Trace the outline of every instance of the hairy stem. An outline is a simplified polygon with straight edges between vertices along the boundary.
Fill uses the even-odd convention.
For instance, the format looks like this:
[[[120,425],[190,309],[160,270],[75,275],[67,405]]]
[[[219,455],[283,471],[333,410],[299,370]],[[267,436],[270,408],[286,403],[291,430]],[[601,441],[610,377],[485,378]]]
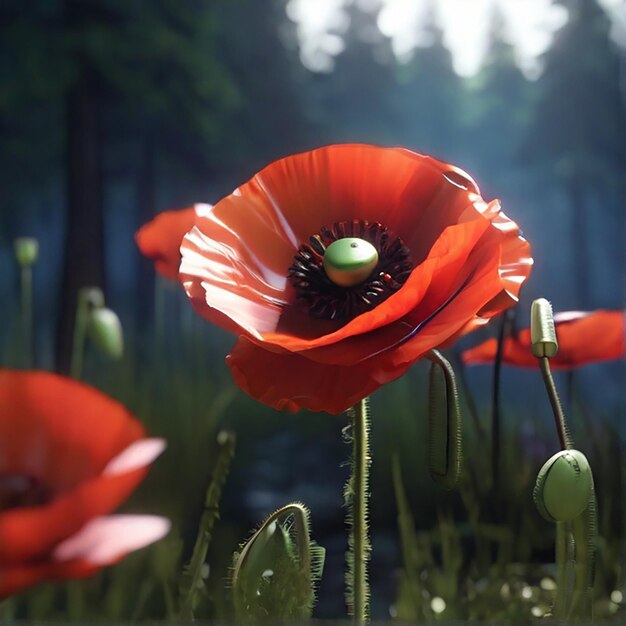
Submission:
[[[348,413],[352,428],[352,451],[351,474],[345,492],[350,530],[347,572],[346,576],[347,588],[347,600],[349,612],[357,623],[365,623],[369,618],[369,593],[367,565],[371,548],[369,538],[368,522],[369,474],[370,457],[369,450],[369,419],[368,398],[364,398],[361,402],[350,409]]]
[[[194,546],[191,559],[184,573],[180,591],[180,604],[179,619],[193,619],[193,613],[199,591],[202,586],[202,571],[212,536],[213,528],[219,516],[219,504],[221,497],[222,489],[228,474],[235,447],[235,436],[231,433],[222,430],[217,437],[217,456],[210,482],[206,492],[203,512],[199,525],[198,532]]]
[[[573,575],[571,564],[574,557],[574,548],[571,524],[570,522],[556,522],[556,544],[555,548],[556,576],[556,594],[553,609],[553,614],[556,619],[565,619],[572,599]]]
[[[572,529],[576,553],[574,561],[574,580],[573,597],[568,618],[572,620],[589,621],[593,620],[593,592],[595,573],[595,566],[597,535],[597,509],[595,492],[592,488],[588,508],[577,518],[572,523]]]

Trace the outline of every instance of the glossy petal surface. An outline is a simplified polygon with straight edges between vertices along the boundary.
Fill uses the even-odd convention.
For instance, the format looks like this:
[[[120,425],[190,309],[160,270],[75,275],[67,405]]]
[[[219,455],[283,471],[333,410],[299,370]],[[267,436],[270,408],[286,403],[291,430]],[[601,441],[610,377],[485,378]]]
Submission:
[[[553,369],[570,369],[597,362],[619,359],[626,357],[624,311],[599,310],[594,312],[581,312],[577,311],[557,313],[554,317],[559,348],[556,355],[549,360]],[[538,366],[538,360],[532,354],[530,346],[530,332],[528,328],[518,331],[517,336],[507,338],[503,345],[502,361],[509,365],[534,368]],[[462,357],[463,362],[469,365],[476,364],[488,364],[494,361],[497,348],[496,339],[490,339],[463,352]]]
[[[202,316],[242,337],[228,360],[238,383],[252,396],[271,405],[293,409],[303,407],[338,412],[405,371],[408,366],[432,348],[445,345],[483,323],[515,302],[532,266],[529,244],[520,236],[518,226],[501,212],[499,202],[484,202],[474,181],[458,168],[405,149],[355,145],[335,145],[288,157],[272,163],[196,220],[194,228],[183,239],[180,277],[193,305]],[[347,320],[315,319],[296,297],[287,275],[297,250],[324,227],[352,220],[380,223],[407,246],[414,269],[399,289],[369,310]],[[341,368],[334,374],[353,378],[345,370],[351,366],[362,376],[361,389],[325,400],[332,382],[316,369],[319,365]],[[315,385],[296,380],[295,364],[316,378]],[[257,369],[261,360],[275,367],[275,380],[271,381]]]

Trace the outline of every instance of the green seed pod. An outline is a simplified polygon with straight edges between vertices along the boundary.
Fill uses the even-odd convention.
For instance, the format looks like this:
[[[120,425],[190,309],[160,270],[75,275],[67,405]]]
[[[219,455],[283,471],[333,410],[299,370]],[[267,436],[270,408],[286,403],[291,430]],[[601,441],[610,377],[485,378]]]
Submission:
[[[593,488],[593,480],[590,466],[585,456],[579,450],[569,449],[560,451],[547,460],[539,472],[533,493],[533,497],[536,506],[542,516],[549,521],[568,522],[579,516],[587,508]]]
[[[14,240],[14,250],[16,259],[20,267],[29,267],[35,264],[38,258],[39,247],[37,239],[28,237],[21,237]]]
[[[118,317],[113,311],[105,307],[92,309],[89,313],[88,326],[88,331],[90,338],[97,347],[107,356],[112,359],[116,360],[122,357],[124,347],[122,326]]]
[[[531,308],[531,325],[530,329],[531,337],[531,351],[535,357],[551,357],[555,356],[558,350],[558,345],[551,304],[544,297],[533,301]]]
[[[356,285],[366,280],[375,268],[379,258],[377,249],[369,242],[360,238],[348,237],[337,240],[329,245],[324,254],[324,269],[329,279],[336,284],[343,287],[348,287]]]

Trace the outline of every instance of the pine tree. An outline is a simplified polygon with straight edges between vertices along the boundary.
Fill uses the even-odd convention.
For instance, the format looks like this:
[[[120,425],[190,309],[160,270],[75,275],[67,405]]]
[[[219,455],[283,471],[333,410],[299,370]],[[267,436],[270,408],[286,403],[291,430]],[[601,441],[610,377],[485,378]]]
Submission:
[[[18,0],[8,0],[0,5],[0,47],[7,55],[10,73],[0,92],[0,126],[11,126],[12,120],[19,120],[23,128],[32,129],[24,161],[40,162],[43,153],[55,164],[57,172],[65,170],[66,222],[65,253],[56,348],[58,370],[67,372],[72,339],[77,290],[85,285],[105,286],[103,195],[105,171],[104,151],[122,136],[127,148],[129,136],[145,146],[140,152],[146,159],[165,151],[191,161],[207,163],[211,145],[223,137],[219,118],[225,116],[237,99],[236,91],[215,47],[213,16],[215,2],[208,0],[133,2],[122,0],[68,1],[53,3],[42,0],[29,3],[27,9]],[[59,123],[43,136],[35,131],[51,125],[50,111]],[[144,182],[155,177],[148,162]],[[145,198],[155,197],[147,190]]]
[[[356,1],[347,6],[349,25],[343,36],[344,50],[336,56],[333,72],[316,76],[315,86],[317,93],[320,123],[327,142],[336,143],[342,141],[370,143],[385,145],[398,143],[400,121],[393,95],[397,86],[395,75],[395,61],[389,39],[379,31],[376,20],[380,6],[363,7]]]
[[[481,188],[487,197],[498,197],[509,198],[514,194],[520,194],[527,185],[528,175],[519,159],[520,146],[526,134],[530,122],[531,86],[517,65],[514,48],[507,40],[506,25],[498,9],[494,8],[491,19],[488,48],[484,62],[478,74],[470,80],[467,112],[463,119],[467,127],[466,140],[472,154],[467,154],[468,162],[478,159],[475,172],[481,180]]]
[[[465,93],[462,81],[454,71],[451,54],[443,42],[443,33],[436,19],[435,2],[427,7],[424,22],[422,26],[423,40],[419,42],[410,61],[400,66],[398,70],[403,125],[405,129],[404,138],[405,145],[419,152],[431,154],[449,162],[461,162],[461,141],[460,133],[465,100]]]
[[[605,226],[601,235],[604,249],[621,250],[623,233],[624,167],[626,160],[626,108],[620,89],[619,54],[609,36],[610,20],[595,0],[569,0],[563,2],[569,12],[569,21],[556,35],[553,45],[544,56],[545,70],[538,83],[539,96],[535,113],[535,119],[523,151],[526,160],[541,167],[546,185],[559,185],[565,195],[572,221],[564,228],[571,228],[572,271],[577,285],[578,307],[597,306],[592,287],[600,283],[614,267],[594,268],[589,235],[595,225]],[[614,276],[619,281],[624,273],[622,268]]]

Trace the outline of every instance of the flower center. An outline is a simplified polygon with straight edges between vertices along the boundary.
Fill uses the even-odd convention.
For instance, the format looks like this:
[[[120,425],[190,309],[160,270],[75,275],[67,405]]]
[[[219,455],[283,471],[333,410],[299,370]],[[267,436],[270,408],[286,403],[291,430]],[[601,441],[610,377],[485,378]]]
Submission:
[[[387,228],[379,223],[373,223],[363,220],[336,222],[331,228],[323,227],[318,234],[311,236],[308,244],[302,244],[296,254],[288,275],[296,292],[298,300],[307,308],[310,315],[317,318],[347,321],[375,307],[399,289],[409,276],[413,267],[408,249],[399,237],[392,237]]]
[[[50,490],[38,479],[30,475],[15,473],[0,475],[0,511],[22,507],[37,506],[48,502],[51,498]]]

